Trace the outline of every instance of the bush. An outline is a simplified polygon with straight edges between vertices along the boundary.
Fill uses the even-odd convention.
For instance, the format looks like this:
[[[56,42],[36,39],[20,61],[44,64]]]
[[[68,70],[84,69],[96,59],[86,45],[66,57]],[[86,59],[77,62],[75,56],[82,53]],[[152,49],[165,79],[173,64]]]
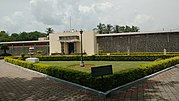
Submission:
[[[4,53],[0,54],[0,56],[12,56],[12,54],[7,53]]]
[[[37,57],[41,57],[42,55],[42,51],[40,50],[38,50],[36,55],[34,56]]]
[[[79,71],[66,68],[59,67],[55,66],[51,66],[43,64],[38,63],[32,63],[16,59],[12,57],[5,57],[5,61],[21,66],[27,68],[41,72],[58,78],[70,81],[76,83],[98,90],[102,91],[106,91],[121,85],[125,84],[143,77],[161,70],[174,65],[179,64],[179,57],[175,57],[163,60],[157,61],[147,64],[142,65],[137,67],[138,68],[132,68],[117,72],[114,74],[106,76],[103,77],[103,79],[102,81],[101,77],[93,77],[91,74]],[[77,57],[73,57],[72,60],[75,59],[77,59]],[[60,58],[61,60],[61,57],[57,57],[58,59]],[[93,58],[95,59],[96,57],[94,56]],[[65,57],[68,58],[70,57]],[[91,56],[90,58],[92,58]],[[108,58],[110,58],[109,56]]]
[[[94,56],[85,56],[83,57],[84,61],[153,61],[159,59],[164,59],[172,57],[174,57],[174,55],[167,55],[151,56],[98,56],[92,55]],[[45,56],[43,57],[38,57],[40,61],[80,61],[80,56]]]
[[[26,58],[24,53],[21,53],[21,56],[17,58],[20,60],[25,60]]]
[[[164,55],[164,52],[130,52],[130,56],[157,56]],[[121,56],[128,55],[128,53],[126,52],[117,52],[115,53],[110,53],[110,55],[121,55],[119,56],[123,55]],[[174,56],[179,55],[179,52],[168,52],[165,54],[170,55],[176,55]],[[109,53],[100,52],[99,50],[99,55],[106,55]]]
[[[51,53],[51,55],[62,55],[62,53]]]
[[[2,56],[0,56],[0,59],[4,59],[4,57]]]

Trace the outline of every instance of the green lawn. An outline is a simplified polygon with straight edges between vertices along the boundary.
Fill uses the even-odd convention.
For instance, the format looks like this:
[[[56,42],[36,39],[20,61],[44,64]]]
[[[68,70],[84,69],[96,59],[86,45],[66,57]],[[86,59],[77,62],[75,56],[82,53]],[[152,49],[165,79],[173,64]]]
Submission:
[[[148,61],[85,61],[83,62],[87,65],[97,66],[108,65],[112,65],[113,71],[114,73],[128,68],[134,68],[140,65],[145,64],[150,62]],[[51,65],[56,66],[60,66],[68,68],[70,68],[81,71],[90,73],[91,71],[91,69],[89,68],[79,67],[78,69],[77,67],[73,68],[71,67],[76,66],[78,66],[80,63],[80,61],[40,61],[40,63]]]

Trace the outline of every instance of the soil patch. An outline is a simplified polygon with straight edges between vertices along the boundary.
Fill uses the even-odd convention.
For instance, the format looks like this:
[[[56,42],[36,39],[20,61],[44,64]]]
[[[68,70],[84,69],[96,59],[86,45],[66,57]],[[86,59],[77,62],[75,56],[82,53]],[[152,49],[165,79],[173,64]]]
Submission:
[[[81,65],[68,66],[67,68],[91,68],[95,66],[96,65],[91,65],[87,64],[83,67],[79,66]]]

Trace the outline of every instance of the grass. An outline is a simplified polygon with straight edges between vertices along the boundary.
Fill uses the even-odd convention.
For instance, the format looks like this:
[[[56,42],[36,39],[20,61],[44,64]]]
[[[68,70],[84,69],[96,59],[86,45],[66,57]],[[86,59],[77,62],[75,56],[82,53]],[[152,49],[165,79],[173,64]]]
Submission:
[[[89,67],[89,65],[93,67],[94,66],[110,65],[112,65],[113,71],[113,73],[129,68],[134,68],[140,65],[145,64],[150,62],[148,61],[86,61],[84,62],[86,66],[87,64],[88,66]],[[67,68],[69,68],[77,70],[84,72],[88,72],[89,73],[91,72],[91,68],[86,68],[82,67],[79,66],[80,62],[81,61],[41,61],[40,63],[46,64],[54,66],[59,66]]]

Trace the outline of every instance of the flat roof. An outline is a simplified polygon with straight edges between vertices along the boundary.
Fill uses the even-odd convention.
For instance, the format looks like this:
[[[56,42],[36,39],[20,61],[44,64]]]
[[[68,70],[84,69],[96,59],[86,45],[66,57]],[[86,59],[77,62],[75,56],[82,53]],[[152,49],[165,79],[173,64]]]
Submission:
[[[10,44],[23,43],[36,43],[45,42],[49,42],[49,40],[37,41],[39,40],[35,41],[19,41],[7,42],[0,42],[0,44]]]
[[[135,35],[148,34],[159,34],[170,33],[174,33],[178,32],[179,34],[179,30],[177,31],[165,31],[151,32],[136,32],[122,33],[117,33],[103,34],[96,34],[97,38],[99,36],[117,36],[130,35]]]

